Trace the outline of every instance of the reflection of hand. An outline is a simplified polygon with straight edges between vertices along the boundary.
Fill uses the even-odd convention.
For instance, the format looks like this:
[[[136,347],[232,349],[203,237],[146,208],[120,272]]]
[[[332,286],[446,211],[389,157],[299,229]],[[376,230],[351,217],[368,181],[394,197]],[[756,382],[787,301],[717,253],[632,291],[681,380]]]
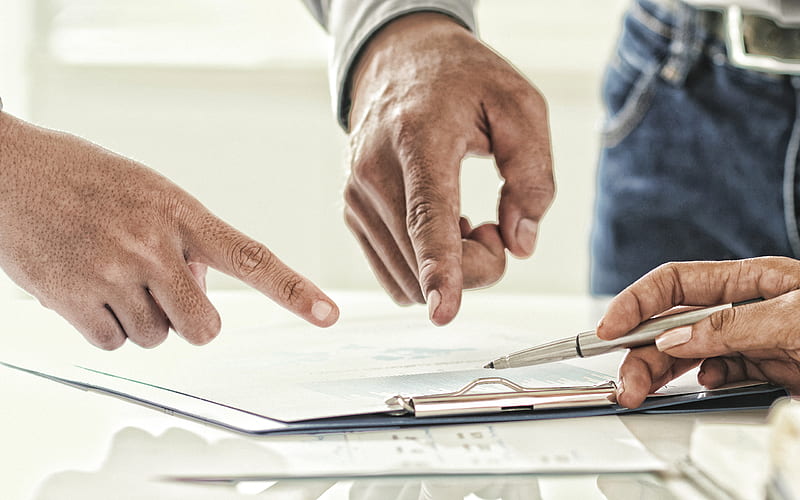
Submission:
[[[5,113],[0,113],[0,264],[19,285],[70,321],[92,343],[107,350],[119,347],[127,338],[144,347],[153,347],[163,341],[170,325],[192,344],[204,344],[220,331],[220,318],[203,291],[206,264],[241,279],[305,319],[320,326],[329,326],[339,314],[332,302],[308,280],[292,271],[263,245],[252,240],[214,216],[194,198],[152,170],[78,138],[34,127]]]
[[[432,322],[442,325],[452,320],[458,311],[462,288],[486,287],[501,278],[505,268],[505,247],[519,257],[533,253],[538,223],[551,202],[554,192],[546,103],[541,95],[509,64],[448,17],[432,13],[416,13],[392,22],[373,38],[361,56],[353,78],[350,145],[352,171],[345,191],[347,223],[361,244],[376,275],[397,303],[427,302]],[[485,224],[473,229],[463,218],[459,223],[460,204],[459,189],[460,161],[469,154],[493,154],[504,181],[498,208],[498,224]]]
[[[769,300],[722,310],[693,325],[674,329],[664,333],[656,340],[656,345],[631,350],[620,367],[620,403],[628,407],[637,407],[649,393],[701,362],[698,381],[709,388],[746,380],[763,380],[784,386],[794,393],[800,393],[800,331],[798,319],[800,311],[800,261],[776,256],[736,261],[676,263],[666,264],[649,273],[614,298],[598,327],[597,335],[605,339],[619,338],[643,320],[677,305],[715,305],[761,297]]]
[[[663,482],[656,475],[640,473],[636,474],[628,473],[630,474],[606,474],[597,476],[597,486],[603,496],[607,500],[627,500],[633,498],[645,498],[649,500],[672,500],[676,497]]]
[[[247,475],[256,475],[265,470],[284,467],[286,457],[255,441],[236,437],[209,442],[205,437],[181,428],[170,428],[157,437],[139,428],[128,427],[116,432],[109,453],[97,471],[67,471],[59,472],[45,479],[38,490],[36,500],[48,500],[70,498],[80,498],[85,500],[114,498],[120,500],[155,498],[165,500],[201,499],[228,500],[253,498],[253,496],[241,494],[233,487],[167,480],[173,477],[207,477]],[[321,480],[296,481],[276,482],[258,494],[257,498],[281,500],[288,498],[299,500],[314,500],[321,497],[336,482]],[[245,488],[257,491],[264,488],[263,484],[245,484]]]
[[[410,479],[406,480],[390,479],[361,480],[354,482],[349,495],[350,500],[403,500],[407,499],[426,500],[462,500],[466,498],[494,499],[507,498],[523,498],[529,500],[542,499],[538,479],[534,476],[527,477],[509,476],[498,476],[490,478],[466,475],[458,478],[436,478],[421,480]]]

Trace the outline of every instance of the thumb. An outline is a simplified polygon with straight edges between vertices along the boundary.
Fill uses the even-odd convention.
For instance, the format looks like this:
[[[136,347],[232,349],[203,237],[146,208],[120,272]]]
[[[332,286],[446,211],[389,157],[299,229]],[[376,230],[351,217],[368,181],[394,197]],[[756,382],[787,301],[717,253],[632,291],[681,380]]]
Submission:
[[[487,106],[487,117],[491,136],[490,140],[499,172],[504,180],[498,208],[498,220],[504,242],[511,253],[521,258],[532,255],[535,246],[539,222],[552,202],[555,193],[550,136],[545,100],[537,94],[532,94],[530,98],[516,103],[512,106],[500,101],[495,108]],[[532,87],[529,92],[535,93]]]
[[[248,237],[219,219],[209,214],[200,231],[196,233],[192,239],[193,246],[201,255],[203,260],[213,267],[244,282],[268,296],[277,303],[313,324],[324,327],[330,326],[338,320],[339,311],[334,302],[309,280],[287,266],[264,245]]]
[[[660,335],[656,340],[656,346],[661,351],[678,358],[707,358],[735,353],[768,349],[796,349],[800,344],[800,337],[797,333],[796,324],[793,320],[800,311],[800,292],[795,291],[765,301],[724,309],[695,324],[672,329]]]

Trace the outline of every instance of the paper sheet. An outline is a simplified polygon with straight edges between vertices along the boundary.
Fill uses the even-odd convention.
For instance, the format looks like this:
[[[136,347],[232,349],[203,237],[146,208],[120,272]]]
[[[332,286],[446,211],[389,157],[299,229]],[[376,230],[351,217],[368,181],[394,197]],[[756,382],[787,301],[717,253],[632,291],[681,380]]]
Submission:
[[[511,326],[473,319],[456,323],[454,328],[443,330],[431,325],[424,317],[411,320],[391,315],[345,320],[328,330],[295,323],[285,325],[227,331],[212,343],[199,349],[177,343],[150,351],[131,351],[120,357],[97,357],[82,366],[191,395],[278,420],[288,421],[388,411],[385,400],[396,395],[415,396],[452,392],[479,377],[501,376],[530,387],[565,385],[593,385],[614,379],[616,361],[611,359],[607,373],[563,363],[500,371],[481,369],[487,360],[525,345],[518,339],[530,336],[525,325]],[[22,362],[17,364],[48,372],[48,367]]]
[[[264,401],[259,406],[270,416],[280,420],[291,421],[323,417],[387,411],[386,399],[396,395],[411,396],[431,395],[454,392],[477,378],[491,376],[506,376],[517,384],[527,387],[586,386],[604,383],[612,378],[605,374],[561,363],[521,368],[504,373],[494,373],[479,369],[351,379],[322,381],[295,386],[290,384],[274,394],[285,394],[284,399],[276,398]],[[299,392],[303,397],[289,397]]]

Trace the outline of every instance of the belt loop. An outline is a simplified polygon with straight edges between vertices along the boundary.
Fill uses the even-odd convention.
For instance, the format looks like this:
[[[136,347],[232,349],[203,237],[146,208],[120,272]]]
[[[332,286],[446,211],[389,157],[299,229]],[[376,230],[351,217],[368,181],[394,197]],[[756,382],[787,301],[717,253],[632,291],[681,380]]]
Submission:
[[[660,73],[661,77],[667,82],[675,86],[682,86],[685,82],[688,75],[702,53],[707,26],[706,17],[699,11],[679,1],[675,1],[675,24],[671,43],[669,49],[669,55]]]

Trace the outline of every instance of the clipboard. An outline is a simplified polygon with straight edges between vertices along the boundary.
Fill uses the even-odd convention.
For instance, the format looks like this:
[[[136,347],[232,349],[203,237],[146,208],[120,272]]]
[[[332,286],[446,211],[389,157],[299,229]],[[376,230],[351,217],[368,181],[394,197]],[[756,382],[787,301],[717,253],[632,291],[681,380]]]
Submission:
[[[0,365],[87,391],[95,392],[162,411],[168,414],[206,423],[247,435],[309,434],[401,428],[419,426],[501,422],[635,413],[671,413],[768,408],[777,399],[788,394],[783,388],[764,383],[676,394],[651,395],[639,408],[633,410],[621,407],[615,403],[613,382],[583,386],[547,387],[525,387],[500,377],[478,378],[456,391],[418,396],[398,395],[381,402],[383,410],[350,415],[286,421],[187,393],[104,372],[76,366],[42,369],[33,369],[0,361]],[[506,387],[503,391],[476,391],[491,385]]]

